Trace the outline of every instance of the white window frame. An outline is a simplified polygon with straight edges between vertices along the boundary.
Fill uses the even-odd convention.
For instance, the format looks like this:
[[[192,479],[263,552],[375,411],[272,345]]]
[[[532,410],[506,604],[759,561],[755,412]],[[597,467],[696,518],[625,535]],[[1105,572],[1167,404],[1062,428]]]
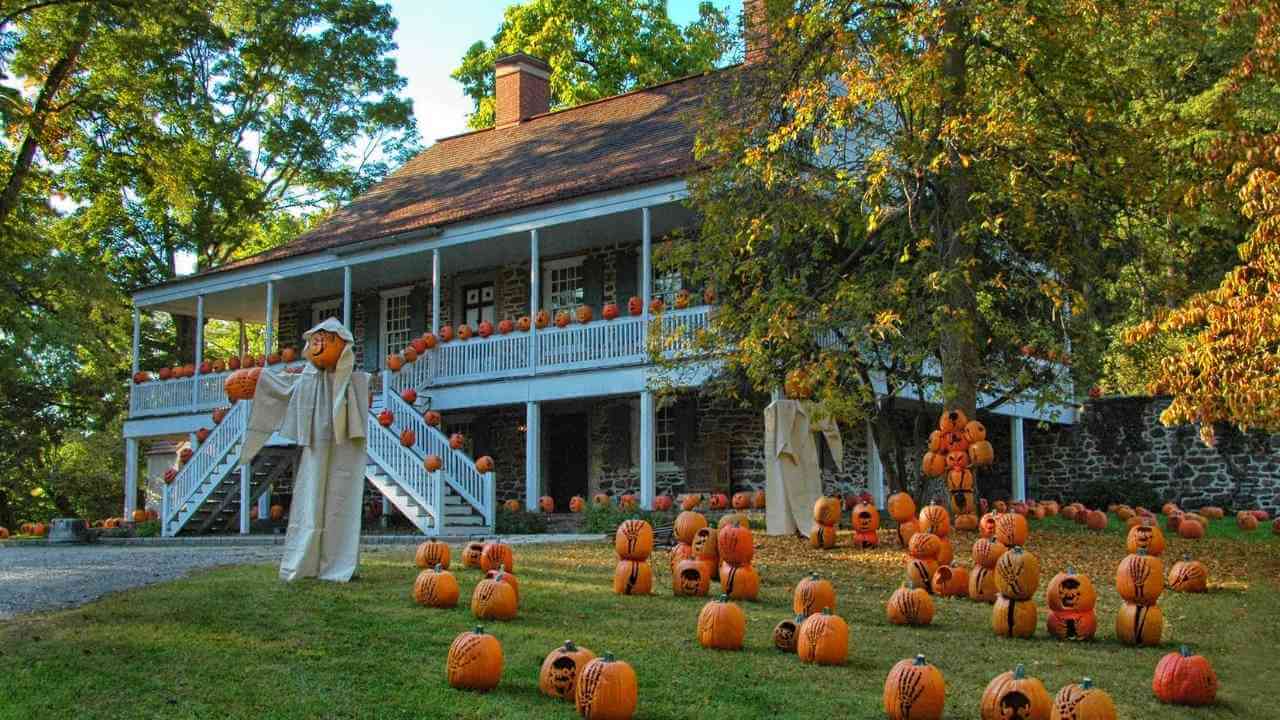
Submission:
[[[677,465],[675,451],[676,418],[673,405],[656,408],[654,428],[655,435],[654,448],[654,460],[656,465],[665,468],[673,468]]]
[[[676,296],[683,287],[683,279],[679,272],[669,272],[654,276],[652,287],[652,298],[662,298],[665,308],[674,309]]]
[[[333,317],[342,322],[342,298],[337,298],[311,304],[312,316],[312,327],[316,326],[329,317]]]
[[[413,337],[412,324],[412,315],[409,303],[407,299],[412,290],[412,286],[398,288],[382,291],[380,295],[379,331],[380,345],[385,354],[389,355],[399,351],[408,346]],[[406,327],[402,330],[391,330],[388,326],[388,311],[389,301],[400,299],[405,297]],[[393,351],[389,336],[391,332],[404,333],[406,338]]]
[[[492,323],[497,323],[498,294],[497,289],[497,283],[493,281],[482,281],[473,283],[461,283],[462,307],[462,321],[476,329],[482,321],[487,320]],[[465,294],[471,289],[477,289],[482,293],[487,287],[493,294],[487,305],[481,297],[479,305],[468,308],[469,303]],[[470,311],[478,308],[480,309],[479,316],[474,321],[469,316]],[[486,317],[485,309],[491,310]]]
[[[580,268],[585,264],[586,256],[582,255],[542,263],[541,273],[542,301],[543,308],[553,315],[560,310],[573,311],[581,303],[575,303],[571,305],[553,305],[553,285],[551,275],[551,271],[575,267],[579,268],[578,278],[579,282],[578,290],[582,292],[585,300],[585,286],[583,282],[584,278]]]

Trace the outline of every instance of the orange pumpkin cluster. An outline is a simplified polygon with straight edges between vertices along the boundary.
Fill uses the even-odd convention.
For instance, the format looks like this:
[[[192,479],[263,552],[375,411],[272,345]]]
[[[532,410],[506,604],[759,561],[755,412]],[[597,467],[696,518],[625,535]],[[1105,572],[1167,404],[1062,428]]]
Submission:
[[[1015,546],[1002,554],[996,564],[994,578],[997,592],[992,611],[992,627],[997,636],[1025,638],[1032,636],[1038,623],[1037,607],[1032,599],[1038,587],[1040,575],[1040,563],[1037,556],[1019,546]]]
[[[994,453],[983,424],[976,420],[969,420],[962,410],[953,409],[944,412],[939,419],[938,429],[931,433],[927,451],[922,462],[922,472],[931,477],[945,476],[947,488],[951,498],[951,510],[956,516],[956,526],[961,529],[973,529],[977,523],[975,496],[975,480],[972,468],[989,465],[993,462]]]
[[[1123,559],[1117,569],[1116,587],[1124,602],[1117,616],[1116,625],[1116,636],[1125,644],[1150,646],[1159,644],[1163,628],[1163,617],[1157,601],[1164,588],[1165,576],[1162,560],[1140,547]]]
[[[835,547],[836,541],[836,526],[839,522],[842,513],[841,502],[838,497],[819,497],[815,503],[813,511],[814,522],[809,533],[810,546],[816,549],[830,549]]]
[[[759,575],[751,563],[754,556],[754,538],[749,528],[744,521],[726,523],[716,531],[714,543],[720,563],[718,571],[722,592],[729,597],[736,600],[756,600],[759,592]]]

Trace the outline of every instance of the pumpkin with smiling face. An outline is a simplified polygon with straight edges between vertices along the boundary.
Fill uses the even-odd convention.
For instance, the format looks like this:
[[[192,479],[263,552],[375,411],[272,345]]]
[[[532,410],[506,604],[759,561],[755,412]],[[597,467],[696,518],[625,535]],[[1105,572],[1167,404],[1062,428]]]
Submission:
[[[1165,550],[1165,541],[1163,533],[1158,526],[1143,523],[1130,528],[1127,539],[1127,545],[1130,553],[1135,553],[1140,549],[1145,550],[1148,555],[1159,557]]]
[[[347,344],[345,340],[336,333],[330,331],[320,330],[313,333],[310,337],[304,353],[306,357],[315,367],[326,370],[331,370],[335,368],[341,355]]]

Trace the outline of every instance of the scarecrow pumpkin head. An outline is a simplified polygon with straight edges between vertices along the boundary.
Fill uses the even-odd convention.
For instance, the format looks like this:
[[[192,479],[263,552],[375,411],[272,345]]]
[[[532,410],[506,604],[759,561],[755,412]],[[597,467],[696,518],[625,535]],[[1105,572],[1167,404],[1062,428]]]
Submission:
[[[318,330],[311,334],[305,352],[307,359],[318,368],[328,370],[335,368],[343,350],[346,346],[346,342],[335,332],[323,330]]]

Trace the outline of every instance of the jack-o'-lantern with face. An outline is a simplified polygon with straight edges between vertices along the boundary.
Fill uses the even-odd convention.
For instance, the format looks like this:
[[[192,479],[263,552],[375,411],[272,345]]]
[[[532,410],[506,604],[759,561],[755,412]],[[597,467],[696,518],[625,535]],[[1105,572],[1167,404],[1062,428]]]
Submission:
[[[315,367],[325,370],[334,370],[347,342],[334,331],[318,330],[310,335],[304,354]]]

